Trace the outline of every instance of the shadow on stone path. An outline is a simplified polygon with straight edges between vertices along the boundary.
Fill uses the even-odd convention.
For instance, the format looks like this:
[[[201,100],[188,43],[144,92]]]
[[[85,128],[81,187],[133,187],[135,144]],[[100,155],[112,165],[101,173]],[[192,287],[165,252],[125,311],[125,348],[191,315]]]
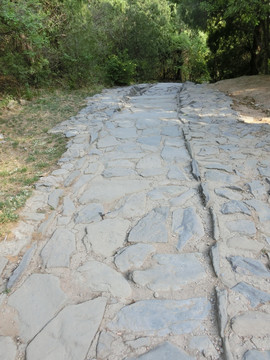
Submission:
[[[132,87],[111,89],[88,99],[88,105],[76,116],[54,128],[51,132],[63,132],[70,139],[66,152],[59,161],[59,169],[38,182],[34,195],[29,199],[23,212],[23,219],[14,232],[14,241],[0,243],[0,269],[3,293],[0,297],[1,314],[0,331],[0,360],[119,360],[236,359],[253,360],[270,359],[270,276],[269,265],[270,243],[270,127],[266,125],[249,125],[239,122],[237,113],[230,108],[231,100],[222,93],[210,90],[205,85],[160,83],[153,85],[144,84]],[[8,260],[20,254],[24,254],[16,269]]]

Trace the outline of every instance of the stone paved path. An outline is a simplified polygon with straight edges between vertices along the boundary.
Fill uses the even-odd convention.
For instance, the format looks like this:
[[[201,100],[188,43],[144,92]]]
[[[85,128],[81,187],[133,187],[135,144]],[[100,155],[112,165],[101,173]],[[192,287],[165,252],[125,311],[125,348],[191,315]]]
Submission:
[[[270,129],[268,125],[250,125],[239,122],[228,97],[202,85],[165,83],[107,90],[100,94],[88,99],[88,105],[78,115],[55,128],[53,132],[64,132],[70,139],[67,150],[59,162],[59,169],[39,181],[34,195],[27,203],[23,213],[23,219],[15,231],[15,240],[0,244],[0,268],[3,292],[0,298],[1,313],[0,332],[0,360],[115,360],[240,359],[251,360],[270,359],[270,276],[269,265],[270,243]],[[20,259],[15,266],[13,260],[18,254]]]

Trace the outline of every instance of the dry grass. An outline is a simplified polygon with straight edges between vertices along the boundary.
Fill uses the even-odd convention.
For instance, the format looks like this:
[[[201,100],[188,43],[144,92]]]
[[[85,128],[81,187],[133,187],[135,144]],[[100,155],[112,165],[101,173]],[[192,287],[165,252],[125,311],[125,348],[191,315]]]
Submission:
[[[13,102],[13,107],[9,110],[5,107],[0,110],[0,133],[3,137],[0,136],[0,240],[6,237],[18,219],[18,209],[25,204],[25,202],[30,195],[34,184],[40,177],[45,175],[55,168],[58,160],[65,150],[66,140],[62,135],[48,134],[48,130],[63,121],[76,114],[85,104],[85,98],[94,94],[100,91],[101,87],[87,89],[82,89],[74,91],[60,89],[51,91],[40,91],[38,96],[22,105]]]

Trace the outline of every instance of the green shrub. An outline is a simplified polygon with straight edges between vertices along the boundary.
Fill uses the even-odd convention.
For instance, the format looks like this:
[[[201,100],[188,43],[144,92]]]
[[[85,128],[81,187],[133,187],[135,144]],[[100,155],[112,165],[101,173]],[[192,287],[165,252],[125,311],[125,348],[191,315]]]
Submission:
[[[106,65],[106,77],[108,82],[112,85],[129,85],[133,80],[134,82],[134,78],[136,71],[136,64],[128,58],[127,54],[125,53],[121,56],[113,55],[109,57],[109,58]]]

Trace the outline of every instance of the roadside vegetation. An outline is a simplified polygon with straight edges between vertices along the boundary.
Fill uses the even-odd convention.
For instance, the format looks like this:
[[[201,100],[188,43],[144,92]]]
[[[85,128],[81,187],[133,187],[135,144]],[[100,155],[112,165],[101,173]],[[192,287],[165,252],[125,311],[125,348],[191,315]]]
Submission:
[[[65,139],[59,136],[46,133],[51,127],[75,114],[83,106],[85,97],[100,91],[104,87],[123,85],[139,82],[170,81],[180,81],[209,82],[246,75],[267,74],[269,70],[269,20],[270,6],[269,1],[258,0],[75,0],[1,0],[0,5],[0,227],[0,237],[6,235],[6,227],[18,217],[18,209],[24,204],[38,178],[52,169],[65,149]]]

